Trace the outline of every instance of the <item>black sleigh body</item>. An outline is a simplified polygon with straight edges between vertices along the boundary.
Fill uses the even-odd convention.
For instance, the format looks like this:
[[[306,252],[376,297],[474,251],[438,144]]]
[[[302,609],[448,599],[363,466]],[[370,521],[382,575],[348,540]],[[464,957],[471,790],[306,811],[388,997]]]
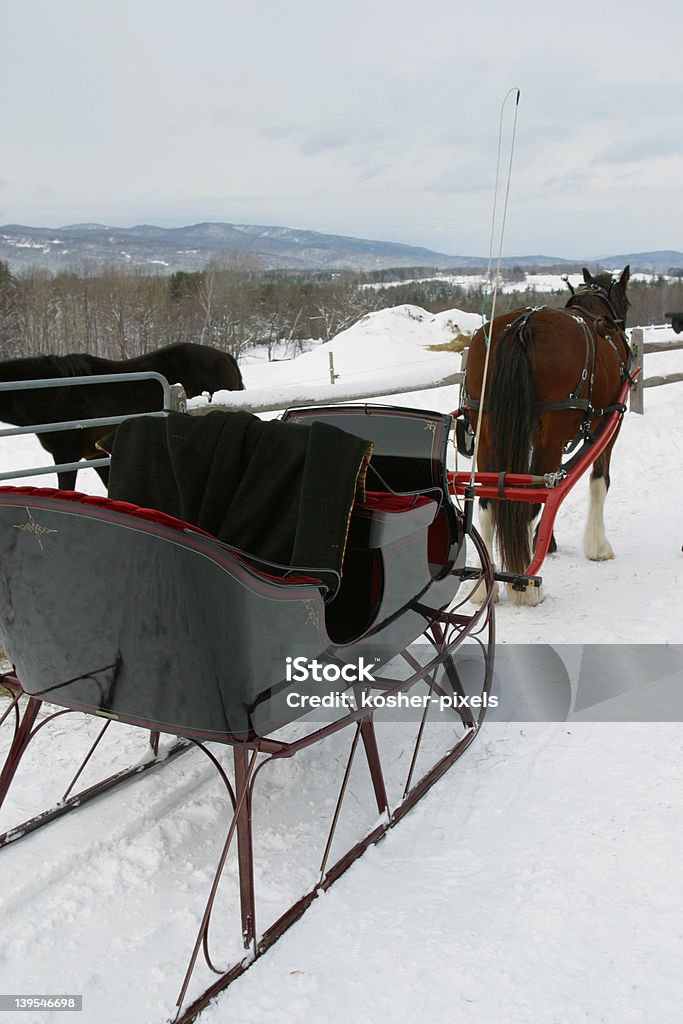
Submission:
[[[301,421],[319,418],[376,437],[365,499],[352,508],[341,580],[332,582],[313,567],[268,566],[173,517],[122,502],[42,489],[0,489],[0,637],[25,692],[72,708],[172,733],[227,742],[242,742],[268,734],[294,716],[286,696],[302,686],[292,679],[291,659],[298,657],[341,665],[369,656],[382,661],[410,645],[455,597],[461,580],[453,570],[464,565],[463,537],[442,477],[448,418],[396,410],[298,410],[291,418]],[[312,692],[323,693],[319,680],[310,681]],[[390,443],[400,455],[382,454]]]

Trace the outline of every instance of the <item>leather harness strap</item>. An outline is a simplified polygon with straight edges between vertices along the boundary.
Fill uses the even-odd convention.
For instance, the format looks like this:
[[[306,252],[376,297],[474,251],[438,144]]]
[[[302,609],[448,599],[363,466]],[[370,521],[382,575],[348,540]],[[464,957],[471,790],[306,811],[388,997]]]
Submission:
[[[609,406],[599,410],[592,408],[592,398],[596,350],[596,335],[607,341],[619,359],[621,380],[625,380],[630,372],[631,351],[625,335],[620,331],[627,354],[626,362],[624,362],[611,336],[606,333],[598,332],[596,328],[591,329],[586,318],[595,321],[602,319],[579,306],[572,308],[555,309],[555,312],[566,314],[579,324],[583,332],[585,344],[585,353],[584,364],[576,386],[567,398],[534,402],[537,412],[577,410],[586,412],[588,420],[612,410],[617,406]],[[526,348],[524,330],[533,314],[549,307],[531,307],[505,327],[505,331],[517,331]],[[466,411],[479,411],[481,404],[480,400],[469,397],[463,382],[461,407]],[[578,397],[588,379],[588,392],[585,398]],[[488,411],[485,404],[484,411]]]

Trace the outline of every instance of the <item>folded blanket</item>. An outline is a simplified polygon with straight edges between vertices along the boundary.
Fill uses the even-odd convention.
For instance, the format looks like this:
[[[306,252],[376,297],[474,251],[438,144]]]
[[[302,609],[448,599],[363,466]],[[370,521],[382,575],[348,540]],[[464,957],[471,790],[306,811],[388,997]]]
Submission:
[[[372,448],[370,443],[326,423],[303,424],[263,421],[250,413],[215,411],[201,417],[172,412],[165,418],[136,417],[126,420],[103,446],[112,451],[109,497],[160,510],[195,525],[251,555],[284,565],[341,571],[350,514],[357,489],[362,500],[365,470]]]

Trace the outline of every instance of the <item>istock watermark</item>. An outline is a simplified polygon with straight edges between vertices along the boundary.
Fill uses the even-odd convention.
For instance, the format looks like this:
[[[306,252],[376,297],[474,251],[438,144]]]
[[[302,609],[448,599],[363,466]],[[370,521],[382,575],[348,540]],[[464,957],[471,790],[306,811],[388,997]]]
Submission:
[[[342,688],[321,693],[320,686],[303,689],[293,689],[286,695],[286,703],[289,708],[311,710],[317,709],[376,710],[380,709],[424,711],[429,706],[439,707],[439,711],[490,708],[498,707],[498,697],[487,693],[474,695],[426,691],[419,693],[402,690],[387,693],[385,681],[375,677],[382,660],[381,656],[368,660],[362,656],[356,661],[341,663],[324,661],[304,656],[287,656],[285,660],[285,679],[287,683],[310,684],[325,684]],[[384,685],[384,690],[376,688]]]
[[[356,664],[352,662],[343,664],[325,663],[299,656],[285,658],[286,668],[285,677],[288,682],[305,682],[309,681],[335,683],[341,682],[349,684],[363,682],[374,683],[373,671],[376,666],[376,661],[366,662],[362,656]]]

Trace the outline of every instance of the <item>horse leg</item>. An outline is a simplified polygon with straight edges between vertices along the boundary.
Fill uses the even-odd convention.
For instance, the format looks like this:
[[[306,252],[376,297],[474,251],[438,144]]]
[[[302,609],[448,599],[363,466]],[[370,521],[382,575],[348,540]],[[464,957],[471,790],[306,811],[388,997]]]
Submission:
[[[536,475],[542,476],[547,473],[554,472],[560,469],[562,461],[563,443],[560,436],[571,436],[575,426],[572,421],[566,426],[551,418],[558,416],[557,412],[550,413],[551,421],[551,428],[555,426],[555,433],[551,436],[549,431],[537,440],[532,459],[531,472]],[[547,554],[557,553],[557,544],[553,528]],[[533,513],[534,519],[543,509],[543,504],[534,504]],[[537,546],[538,524],[533,536],[533,547]],[[544,418],[543,423],[545,428],[546,422]]]
[[[72,432],[64,432],[37,434],[36,437],[44,449],[52,456],[55,466],[79,461],[81,457],[81,452],[71,436]],[[78,470],[57,471],[58,487],[62,490],[74,490]]]
[[[526,586],[523,590],[515,589],[514,584],[508,583],[507,588],[508,596],[510,603],[516,606],[536,606],[542,602],[544,597],[542,586],[537,587],[532,585]],[[529,557],[527,562],[527,566],[531,561],[534,544],[533,520],[530,518],[528,526],[528,537]]]
[[[609,468],[612,448],[616,440],[616,435],[593,465],[590,480],[590,495],[589,510],[583,540],[584,553],[588,559],[600,561],[614,558],[614,552],[605,534],[604,517],[604,503],[610,483]]]
[[[533,475],[540,475],[557,470],[561,464],[563,442],[561,438],[553,436],[541,429],[535,440],[532,456],[530,470]],[[509,591],[510,600],[513,604],[535,606],[543,601],[543,587],[528,586],[525,590],[519,591],[510,586]],[[529,562],[537,540],[538,526],[534,531],[533,520],[541,509],[541,505],[532,505],[529,523],[529,549],[530,553]],[[553,531],[549,553],[558,550]],[[545,425],[542,420],[541,428]]]
[[[77,470],[72,471],[63,471],[58,473],[58,486],[60,490],[67,490],[74,491],[75,487],[77,475]]]
[[[493,566],[494,531],[493,520],[489,499],[483,498],[479,500],[478,512],[479,531]],[[473,602],[480,604],[486,599],[486,586],[484,580],[477,585],[471,596]],[[498,602],[499,592],[498,582],[494,582],[493,589],[493,600]]]
[[[75,490],[78,470],[66,471],[58,473],[59,489],[64,490]],[[93,467],[103,481],[105,488],[108,488],[109,470],[107,465],[102,467]],[[65,458],[56,460],[56,464],[62,461],[75,461],[77,459]],[[88,468],[87,460],[83,462],[83,469]]]
[[[557,545],[553,529],[548,550],[548,554],[556,553],[557,549]],[[542,503],[537,503],[532,506],[532,515],[534,519],[539,515],[543,507]],[[534,530],[533,543],[533,547],[535,548],[537,542],[538,532],[538,524]]]
[[[494,528],[497,532],[501,552],[507,551],[507,555],[503,557],[503,568],[515,576],[522,576],[532,559],[533,543],[533,518],[532,509],[527,503],[507,500],[497,501],[492,516]],[[517,590],[512,583],[507,583],[506,587],[510,604],[536,606],[542,599],[541,588],[527,586]],[[507,549],[504,547],[507,537]]]

